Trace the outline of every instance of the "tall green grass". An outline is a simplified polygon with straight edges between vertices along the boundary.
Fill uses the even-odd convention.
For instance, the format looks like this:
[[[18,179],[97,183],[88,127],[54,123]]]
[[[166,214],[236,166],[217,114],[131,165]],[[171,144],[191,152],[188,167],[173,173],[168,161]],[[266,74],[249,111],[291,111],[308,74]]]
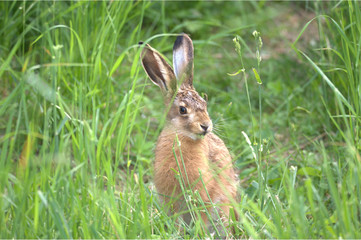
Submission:
[[[9,95],[1,101],[2,124],[7,127],[1,140],[2,197],[1,206],[2,212],[1,237],[32,238],[120,238],[133,237],[150,238],[151,234],[148,212],[144,207],[149,205],[153,195],[143,185],[142,164],[139,168],[129,149],[133,128],[141,128],[138,134],[147,135],[146,131],[134,120],[139,114],[143,84],[138,83],[138,58],[133,56],[126,66],[124,60],[127,54],[136,54],[135,43],[139,40],[144,12],[150,4],[125,2],[117,4],[102,2],[89,3],[85,2],[71,3],[41,2],[2,2],[2,7],[8,16],[3,17],[2,21],[17,21],[10,24],[4,24],[2,35],[4,41],[1,72],[4,90],[9,91]],[[133,24],[125,24],[132,18],[136,19]],[[18,29],[13,34],[9,34],[13,28]]]
[[[174,33],[189,32],[195,44],[195,83],[197,91],[209,94],[208,109],[216,125],[216,133],[222,137],[233,154],[236,168],[240,170],[240,202],[232,204],[241,217],[235,224],[237,238],[360,238],[360,148],[360,109],[361,84],[360,51],[361,17],[360,4],[356,1],[321,3],[211,2],[88,2],[84,1],[64,2],[40,2],[15,1],[0,3],[0,95],[0,238],[189,238],[218,237],[206,231],[199,220],[189,227],[178,220],[178,215],[168,217],[166,208],[160,201],[152,183],[153,148],[164,121],[161,97],[140,68],[138,41],[147,41],[170,59]],[[305,19],[293,43],[280,39],[270,23],[277,18],[280,9],[314,12],[314,17]],[[257,60],[257,50],[262,58],[273,39],[286,42],[293,53]],[[318,40],[313,48],[303,40],[315,22],[318,26]],[[264,41],[261,49],[252,35],[253,30],[259,30]],[[239,46],[238,53],[234,49],[232,40],[236,35]],[[190,211],[197,216],[202,209],[190,207]],[[195,193],[192,199],[202,206],[202,202]],[[244,69],[236,76],[226,75]],[[242,131],[250,137],[248,143]]]
[[[360,218],[359,191],[360,149],[359,130],[360,118],[359,114],[360,92],[360,73],[359,69],[360,53],[360,44],[359,39],[354,37],[360,35],[360,9],[358,3],[349,1],[348,3],[343,3],[333,9],[333,16],[319,15],[307,23],[292,46],[317,74],[313,81],[318,81],[322,88],[319,92],[318,101],[321,101],[330,121],[330,125],[323,124],[327,138],[321,140],[310,140],[315,149],[312,154],[297,146],[298,162],[292,161],[292,154],[281,160],[274,166],[267,166],[260,171],[266,176],[273,175],[273,171],[278,171],[280,182],[276,188],[270,186],[275,179],[269,179],[265,181],[266,189],[262,189],[257,182],[257,190],[264,192],[257,195],[258,200],[262,200],[261,195],[265,197],[264,202],[259,202],[257,207],[253,203],[246,207],[252,214],[256,234],[251,237],[304,238],[359,238]],[[314,60],[305,52],[297,49],[297,42],[307,30],[309,23],[320,20],[320,30],[324,35],[319,48],[314,50],[322,54],[309,53],[318,56],[319,60]],[[259,171],[260,165],[257,165]]]

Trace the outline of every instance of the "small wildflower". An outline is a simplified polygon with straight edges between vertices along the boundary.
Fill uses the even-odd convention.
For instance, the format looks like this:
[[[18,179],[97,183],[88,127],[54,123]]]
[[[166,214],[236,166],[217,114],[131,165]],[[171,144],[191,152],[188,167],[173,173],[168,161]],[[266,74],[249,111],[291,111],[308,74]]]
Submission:
[[[255,160],[256,158],[257,160],[257,157],[255,153],[255,151],[248,136],[247,135],[243,130],[242,132],[243,136],[245,137],[246,141],[248,144],[252,152],[252,154]]]
[[[64,45],[59,44],[61,45],[57,45],[53,46],[54,51],[55,50],[58,50],[64,47],[62,46]]]
[[[240,38],[239,36],[235,36],[237,37],[233,38],[233,41],[235,45],[235,51],[240,55],[241,55],[241,51]]]
[[[259,32],[256,30],[254,30],[252,34],[255,38],[258,38],[260,36],[260,32]]]

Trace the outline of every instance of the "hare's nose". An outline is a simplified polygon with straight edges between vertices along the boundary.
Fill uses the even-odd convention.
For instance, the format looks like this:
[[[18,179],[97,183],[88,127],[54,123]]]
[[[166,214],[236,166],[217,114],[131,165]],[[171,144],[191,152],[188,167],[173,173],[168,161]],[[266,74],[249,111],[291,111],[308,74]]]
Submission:
[[[207,131],[207,130],[209,126],[205,125],[201,125],[203,124],[200,125],[203,130],[206,131]]]
[[[206,132],[209,128],[210,124],[200,124],[201,128]]]

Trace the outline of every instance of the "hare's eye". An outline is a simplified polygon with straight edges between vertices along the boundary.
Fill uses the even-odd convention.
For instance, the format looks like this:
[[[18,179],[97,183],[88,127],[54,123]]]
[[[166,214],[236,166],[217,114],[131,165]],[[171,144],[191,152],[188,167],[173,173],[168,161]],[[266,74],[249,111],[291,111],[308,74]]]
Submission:
[[[180,110],[179,108],[180,114],[186,114],[187,113],[187,109],[185,107],[181,106],[180,105]]]

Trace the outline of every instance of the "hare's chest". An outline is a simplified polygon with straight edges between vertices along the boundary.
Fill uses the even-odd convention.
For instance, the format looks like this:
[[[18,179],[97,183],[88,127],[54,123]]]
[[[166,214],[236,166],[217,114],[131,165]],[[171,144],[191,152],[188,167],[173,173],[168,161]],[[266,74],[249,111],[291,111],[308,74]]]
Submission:
[[[180,144],[175,145],[171,144],[165,144],[164,142],[158,141],[156,149],[155,166],[155,174],[154,178],[157,189],[166,192],[175,190],[174,188],[180,189],[180,184],[184,184],[184,187],[199,188],[202,184],[202,180],[207,183],[211,175],[209,167],[208,152],[206,148],[200,143],[190,143],[186,141],[181,141]]]

